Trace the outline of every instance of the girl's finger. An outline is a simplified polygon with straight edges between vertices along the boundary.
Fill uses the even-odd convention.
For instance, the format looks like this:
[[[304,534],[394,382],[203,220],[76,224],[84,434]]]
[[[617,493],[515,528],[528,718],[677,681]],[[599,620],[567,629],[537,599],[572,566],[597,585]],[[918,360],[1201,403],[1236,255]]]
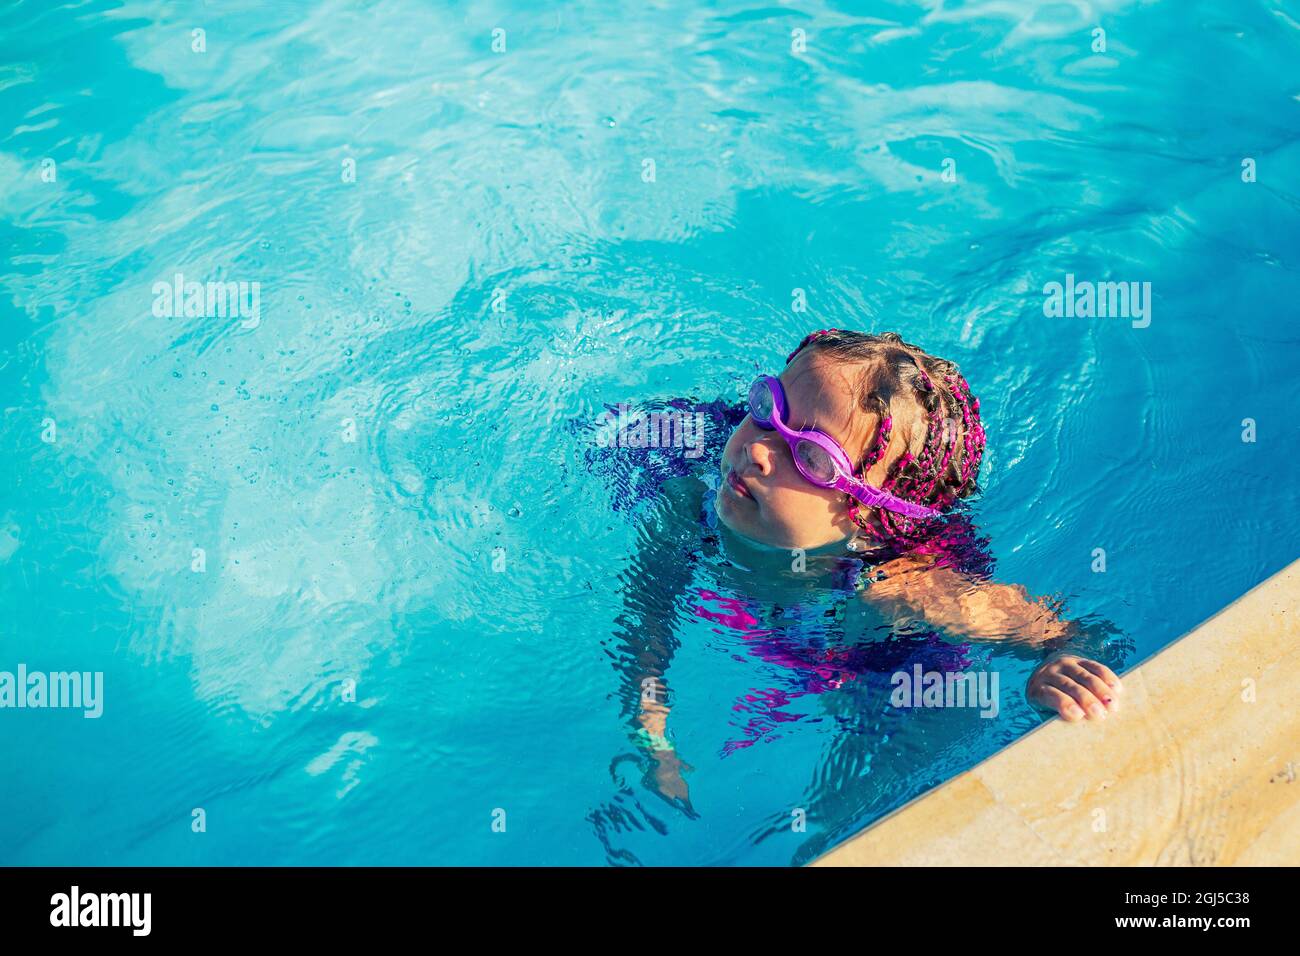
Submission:
[[[1109,668],[1103,664],[1088,659],[1080,658],[1078,664],[1100,677],[1116,692],[1122,692],[1123,688],[1120,678]]]
[[[1065,667],[1065,672],[1078,684],[1085,688],[1099,701],[1105,706],[1109,707],[1114,706],[1115,702],[1114,694],[1111,688],[1101,677],[1077,664],[1072,664]]]
[[[1058,689],[1049,685],[1044,685],[1036,691],[1035,696],[1039,702],[1056,710],[1067,722],[1074,722],[1083,718],[1084,714],[1071,697]]]
[[[1065,673],[1054,674],[1053,686],[1070,696],[1082,711],[1090,718],[1105,719],[1106,712],[1104,704],[1086,687],[1078,683]]]

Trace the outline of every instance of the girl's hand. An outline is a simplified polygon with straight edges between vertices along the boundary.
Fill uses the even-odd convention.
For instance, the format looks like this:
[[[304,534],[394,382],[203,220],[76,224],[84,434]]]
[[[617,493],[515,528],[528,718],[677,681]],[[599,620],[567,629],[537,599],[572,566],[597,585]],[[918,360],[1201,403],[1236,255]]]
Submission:
[[[1055,711],[1068,722],[1075,722],[1085,717],[1089,719],[1105,719],[1106,715],[1119,709],[1118,695],[1123,691],[1121,681],[1106,665],[1078,656],[1063,653],[1052,656],[1037,668],[1030,677],[1026,692],[1030,700]]]
[[[690,765],[681,760],[674,750],[661,750],[653,753],[654,766],[646,775],[645,783],[650,789],[693,820],[698,817],[691,804],[689,791],[683,774],[693,769]]]

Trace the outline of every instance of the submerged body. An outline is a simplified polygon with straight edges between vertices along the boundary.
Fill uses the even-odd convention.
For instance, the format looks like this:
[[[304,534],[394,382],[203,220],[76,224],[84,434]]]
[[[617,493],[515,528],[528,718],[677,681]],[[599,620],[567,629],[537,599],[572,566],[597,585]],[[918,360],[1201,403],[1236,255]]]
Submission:
[[[643,557],[649,575],[676,575],[687,589],[690,563],[700,547],[725,547],[727,558],[751,572],[731,596],[705,590],[691,596],[691,613],[741,633],[755,653],[803,675],[793,696],[839,689],[864,675],[894,673],[944,674],[963,670],[965,642],[998,640],[1046,657],[1033,673],[1026,689],[1028,699],[1070,720],[1101,719],[1118,708],[1121,682],[1106,665],[1069,650],[1086,636],[1045,601],[1031,599],[1024,588],[992,581],[992,560],[974,527],[951,507],[973,490],[984,438],[976,401],[956,368],[892,337],[830,331],[805,338],[779,378],[767,376],[753,387],[746,415],[715,404],[701,407],[735,427],[720,455],[717,485],[700,508],[697,485],[663,494],[655,537]],[[665,674],[676,643],[669,614],[658,621],[633,594],[624,604],[638,609],[637,620],[621,618],[636,660],[628,675],[638,698],[632,713],[638,737],[654,761],[647,780],[658,793],[690,813],[683,763],[668,735],[669,691]],[[922,629],[921,647],[849,639],[839,647],[815,648],[783,622],[775,628],[763,619],[798,605],[800,592],[809,597],[819,590],[845,606],[864,605],[897,627]],[[724,753],[750,745],[783,718],[790,691],[753,692],[733,709],[751,714],[743,739],[727,744]],[[746,596],[757,578],[765,583],[762,600]],[[908,700],[924,701],[925,686],[907,689]],[[908,385],[922,394],[911,407]]]

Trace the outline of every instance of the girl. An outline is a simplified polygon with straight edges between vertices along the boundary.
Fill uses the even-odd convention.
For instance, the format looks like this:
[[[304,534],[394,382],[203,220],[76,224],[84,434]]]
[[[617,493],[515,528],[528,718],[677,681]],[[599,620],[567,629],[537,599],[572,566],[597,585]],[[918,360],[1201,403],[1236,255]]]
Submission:
[[[720,532],[731,538],[727,551],[752,567],[767,562],[774,586],[797,587],[821,569],[849,571],[862,589],[849,590],[888,618],[918,617],[951,635],[979,640],[1005,639],[1055,650],[1031,675],[1026,696],[1068,720],[1101,719],[1118,709],[1119,679],[1106,665],[1060,648],[1080,630],[1021,588],[989,581],[990,562],[970,524],[950,509],[975,491],[985,438],[977,400],[955,364],[930,355],[893,332],[877,335],[831,329],[809,334],[788,358],[781,376],[760,376],[750,387],[746,409],[721,454],[721,477],[713,504]],[[690,813],[681,764],[668,737],[665,672],[676,644],[673,623],[643,613],[652,600],[630,583],[619,624],[631,657],[625,670],[638,699],[630,703],[637,735],[654,760],[647,784]],[[691,613],[736,631],[758,653],[785,666],[806,667],[809,675],[794,695],[836,687],[862,673],[846,653],[826,648],[803,648],[762,625],[742,601],[703,590]],[[692,517],[666,497],[646,551],[660,556],[659,560],[635,559],[628,582],[677,575],[685,586],[699,542]],[[766,720],[780,720],[791,691],[752,694],[736,709],[755,714],[760,733]]]

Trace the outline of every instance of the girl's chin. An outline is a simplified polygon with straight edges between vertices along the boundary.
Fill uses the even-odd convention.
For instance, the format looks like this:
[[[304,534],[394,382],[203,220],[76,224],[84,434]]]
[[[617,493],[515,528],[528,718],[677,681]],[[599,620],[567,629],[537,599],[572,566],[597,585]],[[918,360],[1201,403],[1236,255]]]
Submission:
[[[733,538],[733,544],[737,544],[755,551],[772,552],[782,552],[786,550],[785,546],[770,543],[751,536],[753,531],[738,529],[724,522],[726,533]]]
[[[745,544],[758,549],[785,551],[798,548],[811,554],[836,553],[846,550],[847,538],[837,538],[819,543],[790,543],[783,534],[770,534],[757,520],[756,503],[750,499],[745,499],[734,493],[725,485],[716,493],[715,510],[720,522],[725,529]]]
[[[750,508],[744,516],[752,520],[744,521],[738,512],[746,504],[752,504],[752,502],[737,500],[737,496],[724,488],[718,492],[715,509],[721,524],[726,531],[735,536],[748,545],[764,548],[781,547],[763,540],[761,529],[753,527],[754,510]]]
[[[717,512],[721,523],[725,530],[741,544],[757,550],[768,551],[786,551],[795,546],[782,543],[765,534],[761,527],[754,527],[752,522],[744,522],[736,521],[734,515],[730,515],[723,507],[718,507]]]
[[[737,523],[736,519],[743,510],[752,516],[755,510],[756,504],[750,499],[745,499],[740,496],[724,482],[715,495],[715,508],[719,516],[727,526],[735,530]]]

